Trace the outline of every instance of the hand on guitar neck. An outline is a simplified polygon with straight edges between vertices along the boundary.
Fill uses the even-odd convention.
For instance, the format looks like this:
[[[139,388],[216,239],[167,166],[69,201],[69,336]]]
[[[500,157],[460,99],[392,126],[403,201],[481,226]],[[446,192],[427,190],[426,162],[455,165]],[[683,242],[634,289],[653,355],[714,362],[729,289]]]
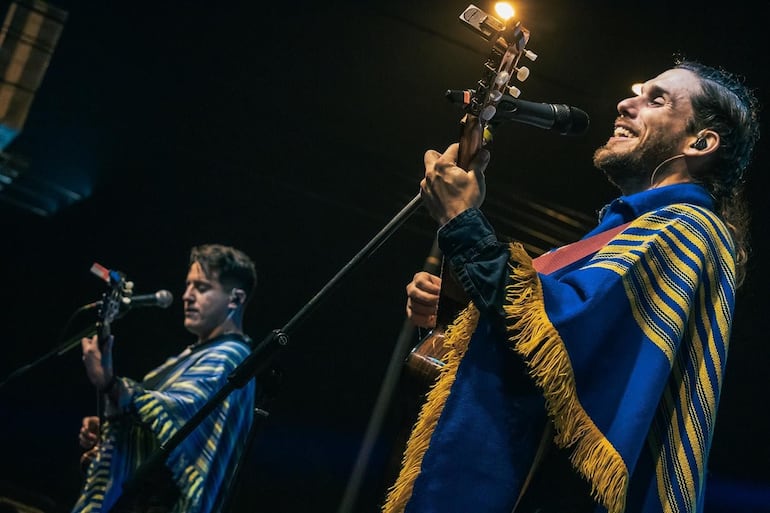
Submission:
[[[422,201],[434,219],[442,225],[469,208],[479,207],[485,198],[486,188],[484,177],[484,172],[489,161],[489,152],[485,149],[479,148],[467,163],[463,162],[465,155],[460,155],[460,147],[459,143],[453,143],[442,155],[434,150],[428,150],[425,154],[425,176],[420,184]]]
[[[484,200],[486,192],[484,173],[489,161],[489,152],[483,148],[465,148],[459,143],[454,143],[442,154],[432,150],[427,151],[424,158],[425,168],[425,177],[421,182],[421,199],[433,218],[442,226],[467,209],[480,207]],[[418,273],[412,283],[407,289],[408,299],[413,305],[407,304],[407,314],[414,324],[421,327],[434,327],[452,320],[443,318],[442,312],[450,312],[449,318],[459,309],[444,309],[445,303],[451,302],[455,307],[464,307],[467,303],[467,296],[462,288],[453,277],[446,265],[436,244],[430,258],[442,262],[433,275]],[[433,308],[432,320],[426,317]],[[465,156],[472,150],[471,158]],[[416,295],[410,295],[410,287]]]
[[[82,338],[81,343],[83,354],[83,362],[89,379],[96,389],[100,392],[105,390],[110,384],[114,376],[112,357],[113,338],[110,334],[104,344],[100,343],[98,336]]]

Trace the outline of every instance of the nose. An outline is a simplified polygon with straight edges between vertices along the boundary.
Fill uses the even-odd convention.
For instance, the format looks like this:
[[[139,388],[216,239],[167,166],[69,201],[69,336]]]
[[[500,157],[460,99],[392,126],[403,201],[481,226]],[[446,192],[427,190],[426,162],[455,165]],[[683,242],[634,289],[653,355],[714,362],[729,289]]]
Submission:
[[[194,301],[193,293],[194,289],[195,288],[191,285],[190,285],[186,287],[182,296],[182,301],[185,302],[190,302]]]
[[[635,117],[638,109],[637,105],[639,96],[622,99],[617,105],[617,110],[620,115],[624,117]]]

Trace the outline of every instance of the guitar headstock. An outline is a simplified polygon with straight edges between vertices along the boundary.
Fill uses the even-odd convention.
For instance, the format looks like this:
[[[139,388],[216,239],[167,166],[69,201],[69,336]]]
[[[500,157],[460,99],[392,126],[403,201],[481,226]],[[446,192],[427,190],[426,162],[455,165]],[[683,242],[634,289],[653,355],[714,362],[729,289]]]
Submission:
[[[475,89],[469,91],[468,96],[462,100],[466,114],[461,135],[459,163],[463,168],[477,151],[491,140],[491,132],[488,125],[496,113],[498,104],[505,94],[515,97],[519,96],[520,90],[511,83],[514,77],[522,83],[529,77],[529,68],[519,65],[521,57],[526,57],[533,62],[538,56],[526,48],[531,34],[520,22],[510,18],[505,22],[487,13],[471,4],[459,16],[460,21],[468,28],[492,44],[490,54],[483,68],[483,75]]]
[[[490,54],[484,66],[484,73],[466,109],[484,122],[488,121],[495,115],[495,107],[505,93],[517,98],[520,93],[519,89],[510,83],[514,77],[522,83],[529,77],[529,68],[518,65],[523,56],[534,62],[538,56],[526,48],[530,37],[530,31],[519,22],[511,18],[504,22],[490,15],[472,4],[458,17],[465,26],[488,41],[492,42]]]
[[[103,294],[100,308],[98,314],[98,321],[102,327],[108,327],[110,323],[117,318],[121,310],[121,306],[131,299],[133,287],[133,282],[127,280],[124,274],[118,271],[110,270],[95,262],[91,268],[91,272],[102,279],[107,283],[107,289]]]

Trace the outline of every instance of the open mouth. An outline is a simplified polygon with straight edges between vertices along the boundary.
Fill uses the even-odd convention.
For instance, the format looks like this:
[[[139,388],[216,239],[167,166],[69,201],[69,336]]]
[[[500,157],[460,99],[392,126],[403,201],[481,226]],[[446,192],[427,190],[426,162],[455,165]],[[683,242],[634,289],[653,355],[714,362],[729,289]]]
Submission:
[[[634,138],[638,137],[637,134],[625,126],[615,125],[613,132],[613,137],[620,138]]]

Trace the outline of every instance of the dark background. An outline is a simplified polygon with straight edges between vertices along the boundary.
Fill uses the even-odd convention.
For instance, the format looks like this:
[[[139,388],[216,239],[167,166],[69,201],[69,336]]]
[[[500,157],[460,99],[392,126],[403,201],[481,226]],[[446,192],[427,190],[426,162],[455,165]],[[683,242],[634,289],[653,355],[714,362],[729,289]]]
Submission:
[[[258,341],[290,323],[290,342],[278,362],[283,378],[244,466],[242,486],[234,487],[234,511],[337,512],[345,491],[403,321],[404,288],[431,248],[434,226],[420,208],[367,259],[358,253],[418,192],[424,150],[442,149],[455,140],[461,111],[443,98],[445,89],[475,87],[488,52],[486,43],[456,20],[468,4],[464,1],[316,2],[283,3],[174,1],[97,2],[58,0],[69,16],[23,130],[5,151],[28,162],[30,176],[83,194],[82,201],[60,202],[54,214],[44,217],[0,200],[0,322],[0,379],[47,354],[93,319],[68,320],[79,306],[100,298],[105,285],[88,271],[94,261],[127,274],[139,294],[169,288],[177,297],[172,308],[136,310],[113,323],[117,372],[136,378],[194,340],[182,329],[181,294],[190,246],[207,242],[230,243],[253,255],[260,272],[259,292],[247,310],[246,329]],[[590,6],[564,0],[522,0],[516,16],[532,31],[529,47],[538,54],[528,81],[521,85],[522,99],[579,106],[592,117],[587,134],[572,138],[512,122],[498,129],[488,173],[488,213],[501,235],[525,239],[534,251],[576,237],[615,192],[591,165],[592,151],[610,136],[617,101],[631,94],[630,84],[650,78],[672,65],[675,52],[743,74],[765,104],[770,103],[770,82],[765,47],[770,1],[722,4],[662,1],[592,2]],[[760,143],[748,180],[754,250],[746,284],[739,292],[730,356],[710,462],[707,512],[770,512],[770,416],[767,412],[768,298],[767,148]],[[77,349],[39,364],[0,388],[0,481],[6,494],[43,505],[46,498],[66,512],[79,491],[77,432],[81,417],[95,412],[94,391],[85,377]],[[406,402],[420,393],[401,382],[368,462],[354,511],[373,512],[381,501]],[[323,297],[316,296],[336,275],[335,286]]]

